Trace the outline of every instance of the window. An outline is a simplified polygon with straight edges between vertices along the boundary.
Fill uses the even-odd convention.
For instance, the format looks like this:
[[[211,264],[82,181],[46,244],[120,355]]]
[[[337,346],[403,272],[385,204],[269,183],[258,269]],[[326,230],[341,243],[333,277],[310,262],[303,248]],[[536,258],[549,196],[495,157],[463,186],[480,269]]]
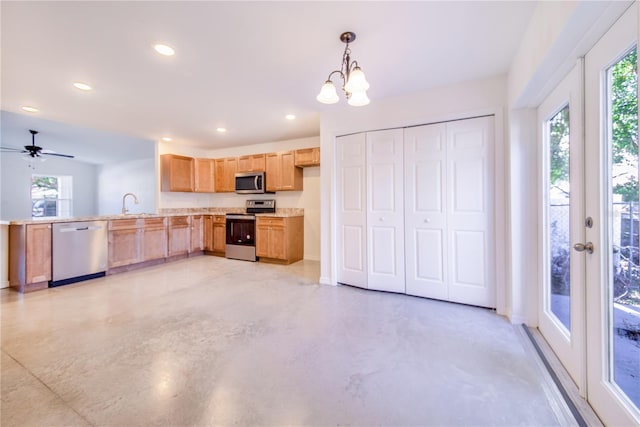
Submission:
[[[70,217],[72,214],[72,176],[61,176],[39,175],[33,174],[31,182],[32,217],[36,218],[47,217]]]

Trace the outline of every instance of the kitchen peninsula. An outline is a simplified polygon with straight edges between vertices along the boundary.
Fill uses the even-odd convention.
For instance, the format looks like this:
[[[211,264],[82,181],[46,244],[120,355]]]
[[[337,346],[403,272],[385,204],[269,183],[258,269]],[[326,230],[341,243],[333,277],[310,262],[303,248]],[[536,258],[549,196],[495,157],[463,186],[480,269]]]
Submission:
[[[197,208],[193,209],[161,209],[159,214],[136,214],[12,221],[9,225],[9,278],[11,287],[21,292],[28,292],[47,288],[52,278],[52,262],[54,249],[52,243],[52,225],[62,223],[78,223],[103,220],[107,225],[108,239],[108,259],[105,274],[113,274],[204,254],[209,255],[225,256],[226,231],[225,226],[225,214],[230,213],[244,213],[243,208]],[[287,264],[301,260],[303,256],[304,229],[303,224],[304,208],[277,208],[275,213],[257,214],[256,241],[259,261]],[[65,253],[66,258],[74,254]]]

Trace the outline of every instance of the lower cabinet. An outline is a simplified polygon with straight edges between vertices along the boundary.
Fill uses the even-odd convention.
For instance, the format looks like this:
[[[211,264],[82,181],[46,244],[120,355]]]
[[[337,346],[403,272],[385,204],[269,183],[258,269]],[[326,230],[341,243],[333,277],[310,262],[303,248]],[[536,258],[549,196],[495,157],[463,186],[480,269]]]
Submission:
[[[142,261],[148,261],[165,258],[167,255],[167,239],[166,218],[145,218],[144,220],[142,241]]]
[[[52,229],[51,224],[9,225],[9,274],[10,286],[21,292],[27,292],[47,288],[52,276]]]
[[[303,248],[304,234],[303,217],[264,217],[258,216],[256,219],[256,254],[261,261],[274,262],[288,264],[303,259]]]
[[[203,241],[204,251],[207,253],[211,253],[213,250],[213,215],[203,215]]]
[[[174,216],[169,218],[168,233],[168,256],[171,257],[181,255],[188,255],[191,246],[189,230],[190,232],[189,216]]]
[[[203,215],[194,215],[190,217],[190,246],[189,250],[190,254],[201,253],[204,249],[204,230]]]
[[[226,219],[225,215],[214,215],[213,218],[213,230],[212,241],[213,245],[212,252],[218,255],[224,256],[226,251]]]
[[[220,256],[225,256],[226,248],[226,219],[225,215],[212,215],[204,217],[204,250],[209,254]]]
[[[128,219],[110,220],[108,227],[108,267],[112,268],[124,266],[141,262],[141,252],[140,248],[141,240],[141,234],[139,231],[138,219]]]

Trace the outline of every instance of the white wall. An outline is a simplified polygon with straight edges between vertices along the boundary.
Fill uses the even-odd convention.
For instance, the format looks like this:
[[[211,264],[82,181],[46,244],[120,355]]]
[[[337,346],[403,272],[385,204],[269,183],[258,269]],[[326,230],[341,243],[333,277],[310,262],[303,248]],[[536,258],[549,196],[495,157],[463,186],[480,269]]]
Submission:
[[[102,165],[98,167],[97,180],[98,204],[98,215],[107,215],[120,214],[122,209],[122,198],[124,194],[129,192],[134,193],[137,197],[139,204],[135,205],[132,197],[127,197],[126,205],[130,213],[151,213],[156,211],[156,159],[152,157],[147,159],[142,159],[119,163]]]
[[[12,220],[31,219],[31,199],[30,194],[31,176],[35,173],[39,174],[64,175],[73,176],[73,205],[72,216],[76,217],[89,216],[94,216],[98,214],[97,201],[97,169],[96,165],[65,158],[48,157],[46,161],[37,163],[35,170],[28,167],[28,163],[20,158],[22,156],[11,153],[2,153],[0,157],[1,172],[0,219],[8,221]]]
[[[618,1],[586,1],[554,1],[538,3],[509,71],[508,80],[508,92],[509,104],[511,108],[537,107],[546,96],[575,65],[577,58],[584,56],[588,51],[632,2],[628,0]]]
[[[233,193],[183,193],[159,192],[159,208],[229,207],[235,207],[244,208],[246,199],[276,199],[276,208],[304,208],[304,258],[311,260],[320,260],[320,167],[305,167],[303,171],[303,191],[286,191],[263,195],[241,195]],[[202,158],[220,158],[281,151],[320,146],[320,140],[318,136],[292,140],[273,142],[211,150],[207,150],[167,143],[159,143],[159,154],[169,153]],[[159,189],[159,174],[157,184]]]
[[[537,201],[538,189],[537,184],[538,178],[537,169],[538,147],[537,118],[536,109],[511,110],[509,117],[510,124],[509,145],[510,176],[509,205],[511,248],[509,258],[511,290],[508,296],[510,309],[508,315],[513,323],[525,323],[530,326],[537,326],[537,311],[539,276],[538,267],[538,214]]]
[[[367,107],[355,108],[340,104],[327,107],[321,118],[321,283],[335,284],[335,262],[333,258],[332,243],[335,239],[332,221],[332,215],[335,197],[333,178],[334,162],[333,148],[335,137],[340,135],[371,130],[416,125],[489,114],[495,114],[496,156],[496,215],[497,267],[496,276],[498,293],[497,298],[498,312],[506,312],[507,295],[506,272],[502,269],[507,249],[504,244],[506,240],[505,173],[506,168],[504,147],[505,133],[505,122],[504,111],[507,103],[506,88],[506,76],[498,76],[490,78],[446,87],[435,88],[424,92],[400,97],[379,100],[373,99]]]

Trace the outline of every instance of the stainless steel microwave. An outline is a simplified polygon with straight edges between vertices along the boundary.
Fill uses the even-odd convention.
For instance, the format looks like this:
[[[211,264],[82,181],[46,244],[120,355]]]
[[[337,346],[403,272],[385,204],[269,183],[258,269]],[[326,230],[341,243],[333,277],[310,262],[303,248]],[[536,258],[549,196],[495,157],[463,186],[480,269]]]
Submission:
[[[264,172],[248,172],[244,173],[235,173],[235,192],[239,194],[259,194],[266,193],[265,174]]]

